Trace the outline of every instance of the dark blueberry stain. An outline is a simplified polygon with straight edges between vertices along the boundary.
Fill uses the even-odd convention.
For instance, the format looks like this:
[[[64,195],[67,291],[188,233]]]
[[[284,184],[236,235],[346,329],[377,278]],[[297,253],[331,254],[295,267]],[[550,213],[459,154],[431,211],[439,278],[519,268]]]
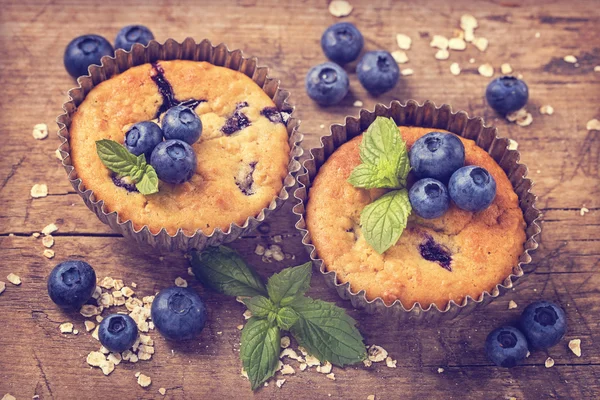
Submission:
[[[241,102],[236,105],[235,111],[227,120],[225,124],[220,130],[226,135],[230,135],[234,133],[251,125],[249,118],[240,110],[243,108],[248,107],[248,102]]]
[[[170,108],[177,105],[183,105],[192,109],[193,109],[201,103],[207,101],[200,99],[189,99],[184,101],[180,101],[176,99],[171,85],[164,75],[164,70],[158,62],[152,63],[152,69],[150,73],[151,78],[156,84],[163,99],[162,103],[157,112],[155,118],[159,118],[161,114],[165,112]]]
[[[249,165],[249,169],[246,175],[241,179],[237,177],[235,178],[235,182],[238,187],[243,194],[247,196],[253,195],[255,192],[253,188],[254,181],[253,178],[253,173],[255,169],[257,162],[250,162]]]
[[[420,253],[423,258],[429,261],[436,262],[443,268],[451,272],[452,272],[451,264],[452,260],[450,252],[447,248],[435,242],[433,238],[429,235],[426,235],[426,240],[422,243],[419,246]]]
[[[276,107],[267,107],[262,110],[261,111],[261,115],[265,116],[271,122],[276,124],[279,123],[283,123],[283,119],[282,115],[278,110]]]
[[[129,192],[138,192],[138,191],[135,185],[133,184],[123,182],[122,178],[119,178],[117,175],[113,174],[112,176],[112,180],[114,184],[118,187],[119,187],[123,188]]]

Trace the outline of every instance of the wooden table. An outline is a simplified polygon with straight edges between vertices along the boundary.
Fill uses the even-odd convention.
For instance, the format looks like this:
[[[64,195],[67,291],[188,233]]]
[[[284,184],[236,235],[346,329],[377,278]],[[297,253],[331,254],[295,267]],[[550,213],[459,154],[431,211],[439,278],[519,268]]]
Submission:
[[[17,287],[7,282],[7,289],[0,297],[0,397],[8,391],[21,400],[37,395],[42,399],[116,398],[162,398],[157,389],[167,388],[166,399],[252,398],[365,399],[373,393],[377,399],[485,399],[600,398],[600,201],[600,131],[586,131],[586,121],[600,117],[600,73],[592,71],[600,62],[600,14],[597,1],[388,1],[374,2],[351,0],[355,8],[347,20],[356,23],[366,38],[366,48],[396,50],[396,33],[406,33],[414,39],[405,68],[414,68],[414,75],[403,77],[395,90],[377,98],[368,96],[351,73],[351,94],[338,106],[320,109],[304,93],[304,76],[309,67],[325,60],[318,43],[323,30],[337,19],[328,14],[326,1],[224,0],[218,2],[134,1],[3,0],[0,17],[0,109],[2,140],[0,147],[0,280],[12,272],[21,276],[23,283]],[[227,297],[204,291],[186,272],[187,262],[181,256],[140,252],[97,220],[73,191],[54,153],[59,143],[54,122],[73,82],[62,65],[63,48],[74,36],[94,32],[113,40],[119,28],[132,22],[150,26],[158,39],[210,38],[259,57],[293,94],[307,149],[316,146],[329,125],[359,111],[352,103],[359,98],[369,110],[378,102],[413,99],[447,103],[498,126],[502,135],[518,141],[523,161],[528,165],[545,219],[540,249],[534,255],[535,272],[524,278],[516,290],[466,318],[434,326],[403,325],[353,310],[315,275],[309,295],[344,305],[357,320],[367,343],[383,346],[398,363],[396,370],[381,364],[335,369],[335,382],[312,370],[289,376],[281,389],[273,383],[253,394],[240,374],[239,343],[243,306]],[[85,364],[86,355],[99,345],[83,328],[83,316],[61,312],[47,297],[46,278],[53,265],[68,258],[84,259],[93,265],[100,277],[109,276],[137,283],[139,295],[150,295],[182,276],[206,298],[210,322],[197,342],[171,345],[153,331],[157,351],[152,360],[135,364],[121,363],[109,377]],[[569,328],[566,338],[553,349],[533,353],[523,366],[509,370],[492,366],[482,350],[486,334],[500,324],[514,322],[525,305],[540,298],[558,301],[567,311]],[[264,275],[307,260],[288,205],[270,219],[268,234],[255,233],[232,244]],[[500,64],[507,62],[527,81],[531,94],[528,110],[533,114],[533,125],[523,128],[499,118],[485,103],[484,91],[489,79],[477,74],[478,65],[492,62],[498,77]],[[450,37],[465,11],[477,16],[480,25],[475,34],[489,38],[489,48],[483,53],[471,46],[464,52],[453,51],[449,60],[437,61],[429,42],[435,33]],[[257,244],[272,244],[274,235],[282,235],[284,252],[296,255],[295,261],[264,263],[253,253]],[[30,236],[52,222],[57,223],[55,259],[44,258],[41,240]],[[47,123],[52,130],[49,139],[34,141],[30,131],[36,123]],[[32,200],[29,191],[34,183],[48,183],[49,196]],[[583,357],[577,358],[567,347],[568,339],[581,338]],[[80,335],[62,335],[58,329],[59,323],[73,321]],[[152,385],[145,389],[136,384],[136,370],[152,377]],[[463,69],[459,77],[450,74],[449,65],[457,61]],[[539,108],[547,103],[554,107],[554,115],[540,115]],[[577,56],[578,66],[562,61],[565,55]],[[553,368],[545,368],[544,363],[549,355],[556,361]],[[508,311],[508,300],[514,300],[520,307]],[[590,211],[580,216],[583,205]]]

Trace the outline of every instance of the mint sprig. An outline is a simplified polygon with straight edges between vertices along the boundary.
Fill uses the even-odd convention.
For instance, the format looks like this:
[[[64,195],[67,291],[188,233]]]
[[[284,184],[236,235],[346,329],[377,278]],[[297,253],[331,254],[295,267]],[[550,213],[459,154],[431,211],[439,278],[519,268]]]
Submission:
[[[106,139],[96,141],[96,147],[97,153],[101,161],[107,168],[123,177],[129,177],[135,182],[137,190],[144,195],[150,195],[158,192],[158,178],[156,172],[152,166],[147,163],[144,154],[137,156],[131,153],[122,145],[115,141]]]
[[[279,360],[280,330],[289,331],[308,352],[322,361],[328,361],[335,365],[342,366],[362,361],[367,356],[361,334],[355,326],[356,321],[346,314],[343,309],[333,304],[303,296],[310,286],[312,267],[311,262],[295,267],[285,269],[271,277],[265,286],[260,278],[241,258],[235,251],[224,246],[199,252],[192,252],[191,263],[194,274],[204,285],[221,293],[237,296],[251,296],[243,301],[253,315],[248,321],[242,331],[240,356],[253,390],[257,389],[268,379],[275,374]]]
[[[406,189],[406,181],[410,168],[408,153],[406,144],[402,138],[395,122],[391,118],[377,117],[364,134],[359,148],[361,163],[352,172],[347,181],[357,188],[370,189],[376,188],[397,189],[387,193],[365,207],[361,213],[360,220],[361,229],[365,239],[378,253],[382,254],[397,242],[406,226],[408,217],[412,210]]]

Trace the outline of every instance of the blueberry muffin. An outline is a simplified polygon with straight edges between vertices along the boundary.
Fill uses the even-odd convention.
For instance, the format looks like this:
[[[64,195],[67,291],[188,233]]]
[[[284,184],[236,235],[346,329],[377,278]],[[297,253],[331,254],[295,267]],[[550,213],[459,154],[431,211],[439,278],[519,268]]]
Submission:
[[[190,235],[199,230],[208,235],[218,228],[226,232],[232,223],[242,225],[248,217],[255,217],[279,194],[288,171],[290,156],[286,123],[288,115],[280,113],[271,99],[257,84],[244,74],[205,62],[174,60],[136,66],[99,84],[91,90],[73,116],[70,128],[70,152],[73,165],[86,190],[92,190],[96,199],[103,200],[108,212],[117,212],[121,220],[131,220],[137,231],[147,225],[152,233],[157,233],[163,228],[170,234],[174,234],[180,229]],[[145,196],[136,191],[131,182],[120,178],[106,168],[96,153],[95,141],[108,138],[123,144],[125,134],[131,125],[140,121],[153,120],[159,123],[163,115],[171,106],[182,104],[194,109],[202,121],[203,129],[201,139],[192,146],[197,158],[195,173],[189,181],[175,185],[160,181],[158,193]]]
[[[489,208],[477,213],[461,210],[453,203],[443,217],[425,220],[412,213],[407,225],[398,242],[383,254],[379,254],[364,240],[359,223],[360,214],[364,207],[385,193],[385,189],[367,190],[353,187],[347,180],[353,169],[360,163],[359,148],[362,138],[361,134],[339,147],[321,167],[309,191],[306,209],[306,222],[311,239],[326,270],[336,272],[339,283],[349,282],[352,292],[364,290],[368,301],[381,298],[388,306],[398,299],[408,309],[418,302],[426,309],[432,303],[443,309],[452,300],[460,304],[467,295],[477,299],[485,291],[490,291],[512,273],[523,251],[526,238],[523,214],[519,206],[518,197],[504,171],[488,154],[471,140],[460,138],[465,148],[465,165],[476,165],[485,168],[495,179],[497,186],[496,196]],[[422,136],[432,131],[431,128],[409,127],[401,126],[400,131],[409,148]]]

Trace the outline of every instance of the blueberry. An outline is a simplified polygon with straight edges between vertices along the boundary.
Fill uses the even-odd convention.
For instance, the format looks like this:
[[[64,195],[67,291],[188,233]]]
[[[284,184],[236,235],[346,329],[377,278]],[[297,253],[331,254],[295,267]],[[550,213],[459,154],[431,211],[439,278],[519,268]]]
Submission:
[[[515,366],[526,358],[528,351],[528,344],[527,340],[521,331],[513,327],[505,326],[492,331],[488,336],[485,343],[485,350],[489,359],[497,365],[502,367],[511,368]]]
[[[165,182],[175,184],[180,184],[189,181],[195,172],[197,161],[196,154],[190,145],[184,141],[172,139],[159,143],[155,148],[150,158],[150,164],[154,167],[159,179]]]
[[[63,60],[66,70],[72,77],[76,78],[82,75],[87,75],[88,71],[88,66],[95,64],[100,65],[100,61],[102,57],[108,55],[110,56],[114,54],[114,50],[112,46],[104,37],[97,35],[83,35],[72,40],[66,47]]]
[[[448,192],[444,184],[437,180],[429,178],[425,178],[416,182],[409,191],[409,199],[412,207],[416,214],[421,217],[427,219],[431,219],[441,217],[447,210],[449,206],[449,197]]]
[[[357,66],[356,71],[359,80],[363,87],[369,92],[374,95],[378,95],[388,91],[395,87],[399,79],[400,71],[396,62],[389,52],[381,50],[376,51],[371,51],[364,54]]]
[[[321,46],[323,51],[328,58],[336,63],[343,64],[356,60],[362,49],[364,44],[364,40],[362,35],[354,24],[346,22],[340,22],[332,25],[326,29],[321,38]]]
[[[57,265],[51,272],[48,278],[47,283],[48,294],[54,303],[63,308],[72,309],[78,309],[90,299],[95,290],[96,284],[96,274],[92,267],[86,262],[77,260],[67,260]]]
[[[527,306],[523,312],[520,319],[520,328],[526,336],[532,348],[545,349],[549,348],[557,344],[563,337],[567,328],[566,315],[560,306],[548,301],[537,301]]]
[[[118,33],[115,40],[115,50],[120,48],[125,50],[130,51],[132,47],[135,43],[140,43],[146,46],[150,41],[154,39],[154,36],[150,30],[146,26],[140,25],[129,25],[121,29]]]
[[[477,212],[486,209],[494,200],[496,193],[496,182],[489,172],[483,168],[471,165],[460,168],[451,176],[448,186],[450,197],[458,207],[464,210],[472,212]]]
[[[490,106],[497,112],[503,115],[516,111],[524,107],[528,100],[528,88],[524,81],[511,76],[504,76],[492,80],[487,87],[486,92],[486,99]]]
[[[190,288],[175,287],[171,287],[162,290],[156,296],[152,304],[151,313],[152,319],[159,332],[166,338],[172,340],[186,340],[191,339],[199,334],[203,329],[205,325],[207,317],[206,309],[202,300],[198,294]]]
[[[337,104],[345,97],[349,89],[349,80],[347,74],[341,67],[334,63],[327,62],[318,65],[310,69],[307,74],[305,81],[306,90],[309,97],[316,102],[324,106]]]
[[[187,107],[179,105],[171,108],[164,115],[162,123],[162,128],[164,132],[165,139],[179,139],[191,145],[199,140],[202,130],[202,123],[195,111]]]
[[[163,139],[163,132],[159,126],[155,123],[150,121],[145,121],[134,124],[127,132],[126,131],[124,144],[128,151],[137,156],[145,153],[147,161],[149,159],[151,154],[154,149]]]
[[[124,314],[111,314],[103,319],[99,325],[98,336],[100,343],[105,347],[112,352],[122,352],[131,348],[135,341],[138,335],[138,330],[137,325],[133,319],[128,315]]]
[[[464,145],[456,135],[447,133],[435,132],[430,132],[417,140],[412,147],[409,154],[411,169],[418,178],[432,178],[446,183],[453,173],[464,165],[465,153]]]

